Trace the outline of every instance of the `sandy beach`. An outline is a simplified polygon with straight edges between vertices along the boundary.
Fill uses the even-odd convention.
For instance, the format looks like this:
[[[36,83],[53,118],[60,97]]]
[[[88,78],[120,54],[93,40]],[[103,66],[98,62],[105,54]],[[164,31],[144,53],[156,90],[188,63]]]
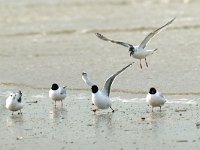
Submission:
[[[8,150],[47,149],[70,150],[81,149],[85,150],[92,149],[103,150],[112,149],[119,150],[146,149],[150,150],[171,149],[179,150],[196,149],[200,146],[200,95],[199,91],[200,57],[199,44],[200,22],[199,16],[200,12],[198,0],[153,0],[149,1],[129,0],[102,0],[98,1],[88,0],[83,1],[77,0],[73,1],[67,0],[26,0],[19,1],[11,0],[9,1],[1,1],[0,10],[0,113],[0,125],[0,148]],[[105,80],[111,75],[134,60],[134,65],[118,76],[112,86],[111,94],[112,106],[117,112],[113,113],[109,110],[98,111],[95,115],[92,111],[91,91],[81,78],[81,72],[86,71],[89,75],[90,79],[96,83],[99,87],[103,87]],[[146,47],[150,49],[159,48],[155,53],[147,58],[149,66],[148,69],[142,60],[143,70],[139,66],[139,61],[130,57],[127,49],[122,46],[103,41],[97,38],[94,33],[99,32],[113,39],[135,44],[139,44],[148,33],[175,17],[177,19],[167,28],[153,38]],[[151,108],[146,105],[145,99],[150,87],[155,87],[168,99],[161,113],[158,108],[152,113]],[[16,113],[12,116],[10,111],[5,108],[5,102],[10,92],[22,90],[24,106],[22,116]],[[61,86],[67,85],[67,97],[64,102],[63,109],[59,104],[55,109],[47,94],[52,83],[57,83]]]

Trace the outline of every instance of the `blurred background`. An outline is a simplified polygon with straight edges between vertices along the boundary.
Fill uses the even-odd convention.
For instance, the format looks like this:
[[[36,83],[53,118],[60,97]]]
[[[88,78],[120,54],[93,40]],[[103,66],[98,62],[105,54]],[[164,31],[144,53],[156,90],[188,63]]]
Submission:
[[[198,48],[199,40],[200,21],[199,16],[200,12],[199,7],[200,2],[197,0],[101,0],[72,0],[21,0],[20,2],[15,0],[0,0],[0,62],[1,66],[0,73],[0,81],[2,85],[9,86],[10,85],[49,88],[52,83],[56,82],[62,85],[68,84],[70,89],[82,89],[86,87],[81,78],[81,71],[87,71],[91,78],[102,86],[106,78],[130,62],[135,61],[134,69],[127,70],[116,83],[114,88],[140,92],[146,92],[151,86],[155,86],[168,93],[187,93],[198,92],[199,83],[197,81],[199,75],[200,53]],[[158,52],[147,58],[150,68],[146,68],[144,62],[142,71],[139,67],[139,61],[129,57],[128,50],[121,46],[102,41],[93,34],[99,32],[110,38],[134,44],[139,44],[149,32],[164,24],[176,16],[176,20],[168,27],[150,41],[147,48],[151,49],[158,48]]]
[[[122,149],[167,149],[197,149],[200,140],[199,119],[200,86],[199,82],[200,68],[200,51],[199,47],[200,31],[200,0],[195,0],[0,0],[0,97],[1,149],[33,149],[36,145],[40,149]],[[113,101],[113,108],[119,111],[109,114],[110,110],[100,111],[96,116],[91,111],[91,93],[89,87],[81,80],[81,72],[86,70],[91,80],[101,88],[108,77],[134,60],[135,64],[117,77],[112,87],[111,97]],[[100,40],[95,36],[94,32],[99,32],[112,39],[126,42],[136,45],[140,43],[148,33],[163,25],[176,16],[174,22],[150,41],[145,49],[159,49],[152,56],[146,57],[150,67],[146,68],[144,60],[142,70],[139,65],[139,61],[130,57],[128,51],[125,47]],[[168,101],[161,112],[149,113],[150,108],[145,104],[145,97],[152,85],[167,97]],[[11,116],[11,112],[5,109],[5,101],[11,91],[17,91],[22,90],[25,105],[22,116]],[[64,108],[54,108],[48,96],[48,90],[54,82],[67,87],[68,96],[64,102]]]

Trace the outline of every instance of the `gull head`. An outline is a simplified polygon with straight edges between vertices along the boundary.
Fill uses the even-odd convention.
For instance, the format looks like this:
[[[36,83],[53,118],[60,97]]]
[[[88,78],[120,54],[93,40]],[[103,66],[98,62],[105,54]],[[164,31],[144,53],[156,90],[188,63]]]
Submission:
[[[156,94],[157,91],[156,90],[153,86],[151,89],[150,87],[149,93],[152,94]]]
[[[11,94],[10,92],[10,97],[13,99],[15,99],[16,94],[13,92]]]
[[[131,56],[134,54],[135,50],[135,49],[132,45],[129,49],[130,55]]]
[[[98,92],[98,88],[97,85],[94,85],[90,88],[92,89],[92,93],[94,93],[94,94]]]
[[[55,83],[53,84],[52,85],[51,89],[54,90],[56,90],[60,87]]]

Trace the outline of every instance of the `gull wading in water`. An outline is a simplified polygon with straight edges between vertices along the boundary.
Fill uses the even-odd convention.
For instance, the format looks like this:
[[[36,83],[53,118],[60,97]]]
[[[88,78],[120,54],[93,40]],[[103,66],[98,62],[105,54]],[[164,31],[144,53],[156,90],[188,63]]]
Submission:
[[[96,36],[101,39],[105,41],[108,41],[114,43],[119,44],[128,48],[130,53],[130,57],[131,56],[136,59],[139,59],[140,61],[140,66],[142,70],[142,68],[141,59],[145,59],[146,65],[148,68],[148,64],[146,58],[146,57],[153,54],[157,49],[158,48],[151,50],[145,50],[145,48],[147,44],[154,36],[155,35],[164,28],[172,23],[175,19],[174,17],[173,19],[168,22],[164,25],[155,30],[147,35],[140,44],[141,45],[132,46],[134,45],[118,41],[113,40],[106,37],[99,33],[95,33]]]
[[[153,113],[153,108],[156,107],[160,107],[160,113],[161,111],[161,106],[163,106],[165,104],[166,100],[164,96],[159,93],[156,89],[152,87],[153,88],[150,88],[149,92],[146,97],[146,102],[147,104],[152,106],[152,111]]]
[[[9,94],[11,95],[6,99],[6,108],[11,111],[12,111],[12,116],[13,114],[14,111],[19,111],[17,110],[21,111],[17,114],[22,114],[21,109],[23,108],[22,99],[22,92],[20,91],[16,92],[17,93],[13,92]]]
[[[97,108],[92,110],[95,112],[100,109],[106,109],[111,108],[113,113],[114,111],[114,110],[111,106],[111,101],[109,97],[110,92],[112,83],[117,75],[118,75],[133,64],[135,62],[131,63],[120,70],[114,74],[109,77],[106,81],[102,90],[99,90],[98,86],[92,83],[88,78],[88,77],[87,73],[83,72],[82,74],[82,78],[87,85],[91,87],[92,93],[92,102]]]
[[[61,105],[63,106],[63,101],[66,97],[66,88],[65,90],[66,86],[62,87],[60,87],[55,83],[54,83],[49,91],[49,98],[53,100],[54,102],[55,100],[55,108],[56,106],[56,101],[61,101]]]

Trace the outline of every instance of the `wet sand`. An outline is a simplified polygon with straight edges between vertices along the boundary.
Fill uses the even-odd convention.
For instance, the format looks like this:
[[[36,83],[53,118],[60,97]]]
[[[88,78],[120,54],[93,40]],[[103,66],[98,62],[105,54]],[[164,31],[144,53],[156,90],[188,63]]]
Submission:
[[[120,1],[73,1],[35,1],[31,0],[19,3],[12,1],[2,1],[0,8],[0,62],[1,66],[0,73],[0,120],[1,126],[0,143],[1,149],[33,149],[37,146],[40,149],[152,149],[195,149],[200,146],[200,115],[199,106],[200,98],[199,88],[200,60],[199,41],[200,25],[198,1],[181,0],[169,1]],[[82,71],[87,71],[91,79],[101,87],[109,76],[132,61],[136,61],[133,66],[117,77],[112,87],[111,96],[116,113],[112,113],[108,110],[100,111],[95,116],[91,110],[91,92],[81,78]],[[139,61],[129,57],[128,50],[121,46],[102,41],[95,37],[94,32],[100,32],[111,38],[135,44],[139,43],[151,31],[176,16],[177,20],[158,35],[148,44],[147,48],[158,48],[158,52],[147,58],[149,65],[147,69],[143,61],[143,70],[139,66]],[[152,85],[164,94],[168,101],[160,113],[157,108],[153,114],[145,103],[145,96]],[[10,92],[19,90],[23,90],[23,101],[25,105],[22,116],[16,114],[12,117],[11,112],[5,109],[5,101]],[[59,106],[55,109],[48,97],[49,88],[53,82],[68,86],[67,91],[68,95],[64,102],[63,109]]]

